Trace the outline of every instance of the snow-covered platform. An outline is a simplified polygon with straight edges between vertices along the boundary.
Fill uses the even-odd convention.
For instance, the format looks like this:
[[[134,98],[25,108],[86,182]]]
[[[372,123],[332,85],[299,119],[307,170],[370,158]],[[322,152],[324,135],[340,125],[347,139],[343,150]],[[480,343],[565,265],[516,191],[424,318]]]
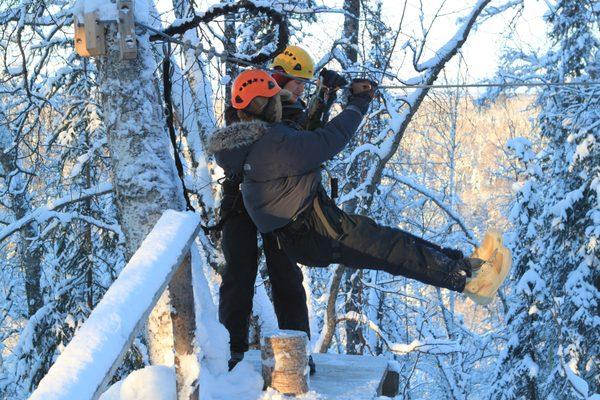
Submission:
[[[317,370],[316,374],[310,377],[310,389],[327,400],[357,399],[355,400],[372,399],[378,396],[396,396],[398,389],[398,375],[386,359],[380,357],[351,355],[329,354],[312,354]],[[261,355],[259,349],[246,352],[245,359],[251,362],[260,374],[261,368]]]

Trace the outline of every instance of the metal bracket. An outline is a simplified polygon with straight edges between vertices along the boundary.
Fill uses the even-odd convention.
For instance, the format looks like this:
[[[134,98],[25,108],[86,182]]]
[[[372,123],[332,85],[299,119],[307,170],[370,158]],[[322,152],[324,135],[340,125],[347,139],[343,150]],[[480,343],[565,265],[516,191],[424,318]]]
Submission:
[[[105,34],[105,28],[104,24],[98,21],[98,11],[84,14],[84,24],[82,25],[78,23],[77,18],[74,18],[75,22],[75,33],[74,37],[75,45],[75,49],[78,54],[83,57],[95,57],[107,54],[106,53]]]
[[[118,0],[117,4],[118,18],[117,22],[118,26],[121,59],[135,59],[137,56],[137,40],[135,32],[134,11],[134,5],[132,0]]]

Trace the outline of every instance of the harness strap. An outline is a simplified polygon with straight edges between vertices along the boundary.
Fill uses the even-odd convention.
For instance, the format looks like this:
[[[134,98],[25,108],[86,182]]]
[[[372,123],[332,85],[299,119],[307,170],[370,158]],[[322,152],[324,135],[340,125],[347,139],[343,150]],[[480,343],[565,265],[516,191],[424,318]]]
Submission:
[[[326,217],[321,207],[319,200],[319,196],[317,194],[313,201],[313,207],[318,218],[319,218],[328,234],[333,238],[337,240],[340,236],[332,226]]]
[[[236,214],[235,212],[238,202],[241,197],[241,192],[236,195],[232,206],[229,211],[224,215],[223,215],[217,223],[211,226],[201,224],[201,227],[207,237],[211,231],[222,230],[225,223],[230,217]]]

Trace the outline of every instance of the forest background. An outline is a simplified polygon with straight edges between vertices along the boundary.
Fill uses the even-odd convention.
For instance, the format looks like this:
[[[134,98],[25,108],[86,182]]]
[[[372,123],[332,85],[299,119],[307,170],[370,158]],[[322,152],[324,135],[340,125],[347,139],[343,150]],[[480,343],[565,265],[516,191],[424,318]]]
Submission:
[[[600,86],[468,89],[459,85],[476,82],[598,82],[600,78],[600,4],[595,1],[480,0],[463,2],[406,0],[282,1],[263,1],[288,16],[292,43],[302,45],[314,56],[317,66],[341,71],[350,76],[367,76],[385,85],[426,84],[459,84],[450,89],[381,89],[358,136],[328,167],[342,181],[340,202],[347,211],[367,214],[382,222],[470,253],[488,227],[501,228],[514,256],[513,271],[493,304],[480,308],[461,296],[380,272],[351,270],[342,266],[303,270],[309,301],[313,351],[381,355],[399,361],[401,399],[481,399],[583,399],[600,397],[599,243],[600,229]],[[117,211],[111,176],[117,172],[110,155],[106,124],[111,117],[109,67],[73,53],[72,14],[97,3],[52,0],[0,1],[0,383],[0,398],[26,399],[127,262],[131,249],[125,233],[133,229]],[[162,58],[171,56],[177,149],[184,163],[185,183],[193,204],[206,223],[215,222],[221,172],[204,150],[208,135],[224,122],[221,111],[228,98],[228,86],[240,66],[182,48],[148,44],[146,71],[159,83]],[[265,19],[239,16],[218,20],[187,33],[184,39],[235,54],[250,54],[274,41]],[[136,1],[136,18],[160,30],[178,19],[206,10],[212,1]],[[260,333],[276,326],[267,272],[262,268],[257,280],[252,331],[255,346]],[[223,267],[217,236],[199,236],[199,265],[217,304],[219,275]],[[151,362],[155,339],[139,336],[116,378]],[[158,101],[146,107],[162,114],[159,85],[148,85]],[[157,119],[155,129],[168,131]]]

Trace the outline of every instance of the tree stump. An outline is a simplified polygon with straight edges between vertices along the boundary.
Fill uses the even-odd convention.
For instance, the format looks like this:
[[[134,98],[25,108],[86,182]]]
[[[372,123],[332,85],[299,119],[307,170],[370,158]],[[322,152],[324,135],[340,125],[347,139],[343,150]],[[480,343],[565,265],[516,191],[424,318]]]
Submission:
[[[308,340],[306,333],[301,331],[285,330],[280,330],[262,338],[261,343],[262,373],[265,387],[271,387],[281,393],[287,395],[298,395],[308,392],[309,388],[309,374],[307,348]]]

